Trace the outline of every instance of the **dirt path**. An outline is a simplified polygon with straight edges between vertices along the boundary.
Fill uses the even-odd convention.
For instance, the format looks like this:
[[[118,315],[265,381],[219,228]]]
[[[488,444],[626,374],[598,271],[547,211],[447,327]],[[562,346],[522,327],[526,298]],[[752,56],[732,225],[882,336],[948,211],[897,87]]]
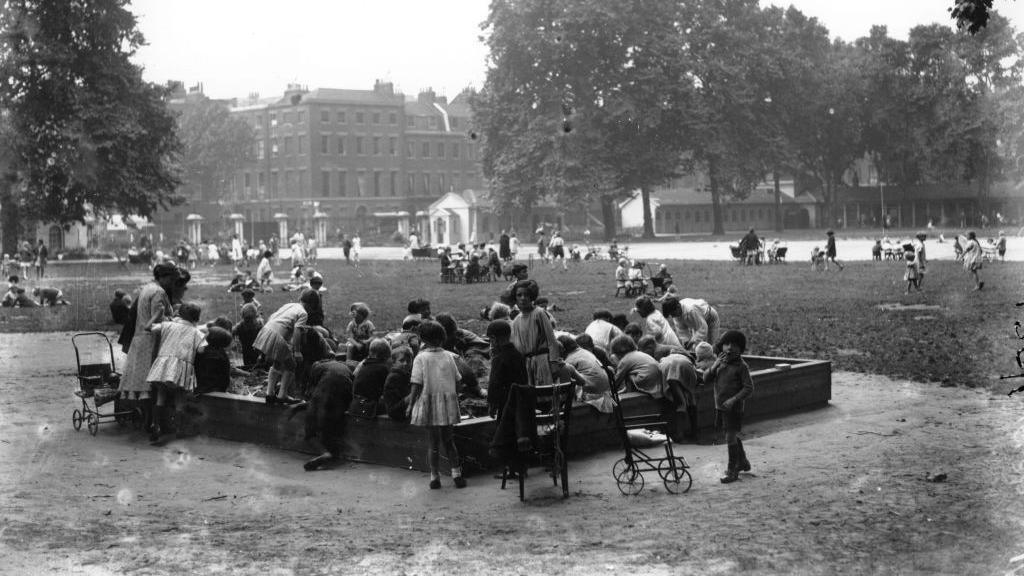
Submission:
[[[1022,399],[850,373],[835,374],[831,407],[747,427],[744,438],[754,471],[729,487],[717,483],[726,459],[723,445],[679,446],[692,467],[694,487],[687,495],[671,496],[650,475],[640,496],[624,498],[617,491],[609,470],[620,454],[611,452],[571,462],[572,497],[563,501],[538,469],[527,483],[528,502],[519,504],[514,490],[500,492],[497,480],[477,475],[466,490],[427,491],[427,476],[417,472],[355,464],[313,474],[302,471],[302,455],[198,437],[153,449],[138,432],[104,424],[96,437],[72,429],[74,361],[67,334],[0,335],[0,538],[3,574],[168,574],[199,573],[325,574],[329,573],[408,574],[727,574],[963,574],[1024,573],[1024,488]],[[946,473],[945,482],[927,482],[928,473]]]

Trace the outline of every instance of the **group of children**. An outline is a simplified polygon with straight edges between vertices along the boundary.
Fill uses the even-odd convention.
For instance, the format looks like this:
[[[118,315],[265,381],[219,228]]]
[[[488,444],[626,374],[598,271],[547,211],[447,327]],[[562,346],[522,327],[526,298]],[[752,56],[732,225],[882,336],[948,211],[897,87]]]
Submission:
[[[33,308],[47,306],[70,305],[69,301],[65,299],[63,292],[59,288],[36,286],[31,289],[31,298],[25,287],[21,285],[21,277],[12,274],[8,279],[8,287],[0,302],[0,307],[25,308]]]

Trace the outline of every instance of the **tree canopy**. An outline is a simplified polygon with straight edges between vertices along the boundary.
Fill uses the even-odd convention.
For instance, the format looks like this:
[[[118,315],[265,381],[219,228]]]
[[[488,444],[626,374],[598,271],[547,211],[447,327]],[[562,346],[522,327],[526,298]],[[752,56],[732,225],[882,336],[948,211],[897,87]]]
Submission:
[[[110,212],[148,216],[158,207],[178,203],[176,157],[181,148],[175,132],[175,119],[166,106],[167,89],[142,80],[141,69],[129,59],[144,41],[126,0],[88,0],[69,2],[42,0],[5,0],[0,15],[0,107],[5,117],[4,183],[0,196],[6,241],[18,215],[61,223],[84,220],[89,210],[99,214]]]

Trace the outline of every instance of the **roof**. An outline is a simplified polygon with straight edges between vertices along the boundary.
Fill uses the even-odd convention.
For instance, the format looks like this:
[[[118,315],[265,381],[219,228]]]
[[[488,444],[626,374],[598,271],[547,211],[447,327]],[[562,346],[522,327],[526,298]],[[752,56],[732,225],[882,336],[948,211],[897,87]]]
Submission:
[[[371,90],[338,89],[332,88],[318,88],[302,96],[302,101],[335,102],[387,105],[399,105],[403,103],[405,97],[401,94],[384,94]]]

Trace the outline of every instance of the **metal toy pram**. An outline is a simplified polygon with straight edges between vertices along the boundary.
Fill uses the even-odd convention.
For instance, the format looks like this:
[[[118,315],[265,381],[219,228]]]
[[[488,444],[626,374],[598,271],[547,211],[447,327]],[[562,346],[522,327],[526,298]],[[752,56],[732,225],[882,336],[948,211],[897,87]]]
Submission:
[[[116,372],[116,367],[112,343],[105,333],[97,332],[86,332],[73,335],[72,342],[76,356],[78,389],[74,392],[81,402],[81,409],[75,409],[72,415],[72,423],[75,430],[80,430],[83,421],[92,435],[96,435],[100,423],[114,421],[123,425],[134,422],[141,422],[141,410],[121,408],[117,390],[121,375]],[[113,411],[106,413],[100,411],[100,407],[111,402],[115,403]]]
[[[674,454],[673,443],[667,435],[669,424],[662,413],[648,413],[628,416],[624,415],[617,389],[619,382],[612,382],[611,391],[615,403],[614,414],[626,455],[614,463],[612,473],[618,488],[625,495],[635,495],[640,493],[644,486],[643,472],[655,472],[660,476],[667,491],[673,494],[685,493],[692,487],[692,476],[688,470],[689,466],[682,456]],[[665,440],[646,450],[634,445],[629,436],[629,431],[640,429],[656,430],[665,434]],[[659,457],[652,450],[664,446],[664,457]]]

